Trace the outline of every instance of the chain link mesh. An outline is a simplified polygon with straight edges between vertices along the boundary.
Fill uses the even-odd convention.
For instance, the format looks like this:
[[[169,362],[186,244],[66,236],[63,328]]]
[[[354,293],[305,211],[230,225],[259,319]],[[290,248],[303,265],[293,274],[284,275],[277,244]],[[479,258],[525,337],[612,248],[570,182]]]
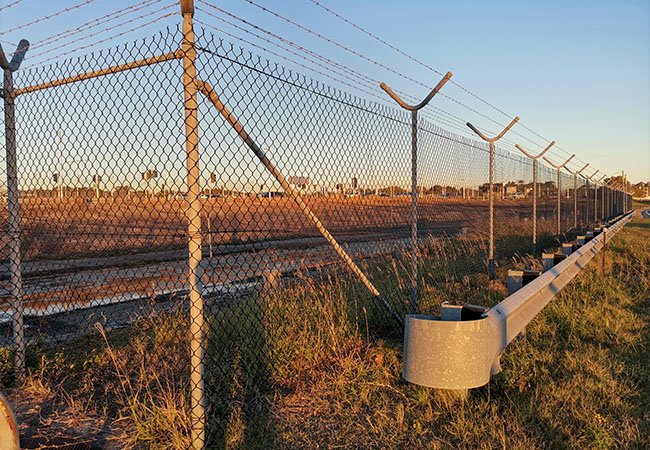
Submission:
[[[208,422],[207,445],[223,445],[227,439],[229,418],[237,408],[246,417],[259,419],[269,392],[282,385],[288,371],[300,371],[291,361],[312,344],[309,337],[323,333],[321,316],[332,317],[331,327],[362,328],[369,338],[400,339],[402,329],[391,313],[400,317],[411,310],[411,121],[408,113],[335,90],[202,32],[197,40],[197,76],[211,85],[241,126],[378,290],[385,305],[357,277],[241,137],[207,98],[198,95],[201,244],[200,277],[206,324],[205,382]],[[31,360],[46,352],[83,353],[106,337],[110,346],[147,336],[147,345],[162,346],[164,356],[155,363],[165,381],[188,389],[188,207],[188,196],[183,107],[182,63],[174,60],[21,95],[16,98],[17,162],[20,209],[20,240],[25,340]],[[441,301],[483,303],[495,301],[479,287],[487,282],[488,145],[447,131],[424,118],[418,118],[418,307],[421,312],[437,313]],[[532,245],[532,161],[497,147],[495,165],[495,243],[498,281],[505,283],[506,269],[522,264]],[[601,203],[598,217],[615,215],[613,207],[604,213],[600,195],[584,179],[563,173],[558,193],[555,168],[538,165],[538,238],[541,248],[550,247],[594,223],[594,200]],[[20,88],[178,50],[181,31],[172,29],[143,41],[46,67],[15,73],[14,85]],[[8,208],[2,208],[2,296],[0,300],[0,346],[14,349],[12,271],[9,258]],[[148,357],[124,351],[125,364],[146,366]],[[6,160],[2,161],[1,190],[7,192]],[[561,205],[561,234],[557,235],[557,195]],[[291,345],[298,335],[305,341]]]

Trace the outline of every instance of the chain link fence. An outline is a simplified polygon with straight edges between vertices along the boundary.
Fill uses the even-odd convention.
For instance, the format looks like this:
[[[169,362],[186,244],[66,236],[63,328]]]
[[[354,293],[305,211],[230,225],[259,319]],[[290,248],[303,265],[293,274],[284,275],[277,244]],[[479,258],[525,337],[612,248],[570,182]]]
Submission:
[[[61,355],[74,361],[107,345],[118,356],[109,370],[118,380],[103,386],[125,403],[157,390],[146,372],[184,401],[187,390],[202,392],[203,386],[190,381],[190,338],[205,332],[204,346],[192,348],[204,368],[205,397],[197,399],[187,414],[199,414],[206,407],[207,426],[203,436],[201,420],[192,421],[195,437],[211,447],[226,445],[235,414],[245,423],[257,422],[261,434],[269,411],[265,394],[282,385],[289,373],[300,373],[305,350],[316,347],[325,328],[360,331],[369,338],[400,339],[400,318],[411,311],[411,122],[406,112],[341,92],[249,53],[205,32],[196,39],[197,101],[198,126],[186,132],[187,94],[183,82],[188,54],[178,50],[183,33],[172,29],[137,43],[14,74],[17,192],[20,210],[17,234],[11,234],[7,160],[2,163],[2,296],[0,300],[0,344],[10,359],[26,347],[28,369],[46,355]],[[489,303],[482,286],[487,285],[488,145],[447,131],[425,119],[418,120],[418,253],[417,305],[420,312],[435,313],[441,301]],[[532,160],[497,147],[495,166],[495,238],[497,281],[505,282],[507,269],[525,261],[532,248]],[[563,173],[558,191],[555,169],[539,164],[537,218],[540,247],[554,246],[600,219],[620,211],[621,203],[593,214],[598,193],[584,179]],[[192,275],[198,276],[204,324],[189,334]],[[187,158],[187,135],[198,139],[199,159]],[[198,249],[188,247],[198,235],[201,255],[193,272],[187,263]],[[119,65],[169,55],[127,69]],[[19,262],[9,250],[11,243],[19,244]],[[561,234],[556,230],[559,196]],[[217,108],[213,91],[227,111]],[[104,403],[111,404],[111,396],[104,392]]]

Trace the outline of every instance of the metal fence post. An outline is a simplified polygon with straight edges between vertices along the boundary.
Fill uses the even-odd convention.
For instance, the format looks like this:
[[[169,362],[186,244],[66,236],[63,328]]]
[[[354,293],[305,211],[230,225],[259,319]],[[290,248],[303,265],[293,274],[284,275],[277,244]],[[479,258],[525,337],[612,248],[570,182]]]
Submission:
[[[573,153],[563,164],[557,165],[550,161],[548,158],[544,157],[544,160],[557,170],[557,235],[559,236],[561,233],[561,176],[560,172],[562,168],[566,166],[575,156]]]
[[[533,242],[532,253],[535,257],[537,250],[537,182],[537,163],[538,159],[542,157],[555,143],[553,140],[542,152],[535,156],[526,151],[523,147],[518,144],[515,144],[515,147],[523,153],[524,155],[533,160],[533,228]]]
[[[411,231],[411,286],[412,290],[411,297],[411,308],[413,312],[417,312],[418,282],[418,233],[417,229],[418,213],[417,209],[418,205],[417,182],[417,135],[418,111],[429,103],[430,101],[440,90],[452,76],[451,71],[446,74],[423,101],[416,105],[411,105],[407,104],[384,83],[379,84],[381,88],[395,101],[403,108],[411,112],[411,190],[412,208]]]
[[[13,72],[17,71],[29,47],[29,42],[21,39],[10,63],[6,58],[1,45],[0,46],[0,66],[3,70],[3,89],[5,125],[7,184],[7,196],[9,248],[9,267],[10,279],[12,328],[14,357],[14,371],[16,379],[19,383],[23,381],[26,375],[26,340],[24,334],[23,312],[24,312],[22,281],[22,269],[20,213],[16,141],[15,110],[15,96],[13,84]]]
[[[625,171],[623,171],[623,189],[622,193],[623,197],[623,213],[627,213],[627,193],[626,195],[627,187],[627,176],[625,175]]]
[[[599,173],[601,171],[597,170],[588,178],[594,183],[594,226],[597,222],[597,180],[594,180],[595,175]]]
[[[186,150],[187,156],[187,202],[189,272],[188,276],[190,303],[190,357],[191,439],[193,450],[203,449],[205,445],[205,403],[204,380],[204,321],[200,274],[200,264],[202,257],[201,240],[201,224],[199,195],[200,187],[197,85],[195,34],[193,30],[193,21],[194,7],[193,0],[180,0],[183,25],[182,51],[183,55],[183,74]]]
[[[577,220],[577,176],[581,174],[582,171],[586,169],[589,165],[589,163],[588,163],[579,170],[574,172],[569,169],[568,167],[565,167],[566,170],[573,175],[574,183],[574,193],[573,197],[574,201],[574,223],[573,227],[575,231],[576,230],[578,221]]]
[[[606,184],[602,183],[601,188],[601,221],[603,221],[604,223],[605,217],[605,185]]]
[[[495,144],[501,138],[519,121],[519,117],[517,116],[495,137],[489,138],[467,121],[466,125],[483,140],[489,143],[489,192],[488,196],[489,200],[489,243],[488,266],[488,275],[490,280],[495,279],[494,260],[494,199],[493,190],[494,172]]]

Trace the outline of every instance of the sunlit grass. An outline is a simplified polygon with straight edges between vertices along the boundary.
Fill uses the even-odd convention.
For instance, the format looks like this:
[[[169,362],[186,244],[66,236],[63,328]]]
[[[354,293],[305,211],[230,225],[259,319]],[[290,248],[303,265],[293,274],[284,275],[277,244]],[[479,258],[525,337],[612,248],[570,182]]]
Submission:
[[[650,380],[648,320],[650,316],[650,224],[636,219],[609,243],[604,277],[599,272],[600,266],[593,261],[527,328],[527,333],[510,344],[501,361],[504,371],[483,388],[473,390],[465,403],[441,391],[414,386],[401,380],[401,343],[398,333],[390,332],[390,320],[354,278],[326,271],[282,282],[277,289],[267,288],[244,297],[220,299],[207,303],[206,382],[209,448],[633,448],[649,448]],[[48,403],[60,422],[50,418],[49,425],[74,430],[73,422],[85,423],[83,430],[122,448],[187,448],[189,429],[189,397],[187,316],[180,312],[146,316],[128,328],[97,333],[30,361],[31,374],[27,383],[15,389],[12,397]],[[487,281],[480,258],[462,259],[467,253],[484,254],[484,244],[478,241],[431,246],[421,272],[421,305],[433,313],[442,300],[495,303],[506,294]],[[371,269],[379,284],[398,286],[393,302],[409,296],[408,262],[396,257]],[[476,274],[455,278],[460,272],[475,263]]]

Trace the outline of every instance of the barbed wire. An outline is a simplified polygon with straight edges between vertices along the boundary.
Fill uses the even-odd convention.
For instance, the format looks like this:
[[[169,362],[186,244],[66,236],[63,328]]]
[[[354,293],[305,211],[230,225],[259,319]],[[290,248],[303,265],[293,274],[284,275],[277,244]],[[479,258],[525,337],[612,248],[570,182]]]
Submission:
[[[96,0],[85,0],[80,3],[70,7],[65,8],[56,12],[24,24],[23,24],[2,32],[0,32],[0,35],[3,35],[26,28],[26,27],[34,25],[48,20],[79,8],[88,5]]]
[[[363,86],[363,87],[354,86],[338,78],[334,77],[330,74],[314,69],[285,56],[256,44],[251,41],[196,19],[197,23],[227,35],[264,51],[285,60],[360,91],[378,100],[384,104],[393,106],[392,104],[385,96],[381,95],[374,91],[379,84],[379,80],[373,79],[351,69],[314,52],[253,24],[249,24],[259,30],[270,35],[283,42],[305,52],[309,55],[330,64],[329,66],[308,58],[290,49],[283,47],[275,42],[265,38],[259,35],[211,13],[209,11],[201,10],[202,12],[231,26],[255,37],[278,47],[326,70],[332,71],[349,80]],[[464,134],[471,136],[471,132],[464,126],[463,120],[454,115],[447,113],[457,124],[448,119],[446,123]],[[362,81],[357,80],[339,72],[336,67],[340,67],[360,78]],[[415,100],[412,96],[398,91],[398,93],[408,99]],[[433,117],[424,111],[423,116],[433,120]],[[444,112],[446,112],[438,107],[434,109]],[[244,18],[239,20],[246,22]]]
[[[366,82],[376,83],[375,81],[369,77],[348,67],[336,62],[286,38],[282,37],[259,26],[251,23],[242,18],[231,16],[237,20],[263,33],[268,35],[281,42],[307,54],[312,57],[318,59],[341,69]],[[211,13],[208,11],[201,9],[201,11],[207,15],[223,22],[237,29],[254,36],[257,38],[276,45],[271,41],[264,38],[223,18]],[[211,7],[213,5],[207,5]]]
[[[201,20],[195,18],[194,21],[199,24],[238,40],[268,53],[298,66],[306,69],[325,77],[374,97],[382,101],[382,98],[373,92],[351,84],[324,72],[306,65],[273,51],[252,42],[244,38],[235,35],[224,30],[201,21]],[[314,64],[319,65],[316,61],[308,61]]]
[[[15,1],[6,5],[0,7],[0,12],[6,9],[16,5],[22,2],[22,0],[15,0]]]
[[[111,21],[123,16],[143,9],[153,4],[160,2],[160,0],[145,0],[141,2],[113,12],[84,23],[75,28],[64,31],[50,36],[38,41],[30,47],[33,49],[38,48],[67,37],[97,26]]]
[[[242,0],[277,18],[293,25],[308,33],[316,36],[340,48],[405,79],[428,89],[428,86],[385,65],[341,44],[290,19],[252,0]],[[488,116],[469,106],[457,99],[453,99],[454,103],[463,108],[480,116],[501,127],[505,127],[506,124]],[[468,94],[496,110],[507,117],[512,118],[512,116],[506,113],[452,79],[451,82]],[[547,144],[537,142],[525,135],[520,133],[516,130],[511,130],[511,133],[543,149]],[[518,123],[524,128],[546,142],[551,141],[542,136],[520,122]],[[438,75],[443,73],[427,64],[410,57],[414,60],[428,68]],[[411,56],[389,43],[386,44],[408,57]],[[567,151],[556,145],[557,149],[567,154]],[[583,161],[576,157],[579,162]],[[366,34],[371,33],[365,30]],[[452,97],[444,95],[448,98]],[[377,37],[382,42],[381,38]]]
[[[162,15],[159,17],[133,28],[121,32],[83,46],[77,47],[71,50],[53,56],[28,66],[27,68],[33,68],[40,67],[51,61],[78,51],[87,49],[117,38],[151,25],[165,18],[175,15],[175,13],[168,13]]]
[[[314,31],[291,19],[284,16],[257,3],[252,0],[242,0],[279,19],[284,21],[341,49],[406,80],[425,88],[429,89],[429,86],[382,63],[346,46],[318,32]],[[484,114],[456,99],[453,101],[460,106],[502,127],[506,125]],[[206,2],[210,6],[219,11],[232,17],[237,17],[236,15],[216,6]],[[541,147],[542,145],[521,134],[515,130],[511,132],[536,145]]]
[[[98,34],[105,33],[124,26],[134,22],[169,9],[177,5],[174,3],[151,12],[137,16],[125,21],[98,31],[94,31],[93,34],[82,36],[49,49],[44,50],[30,56],[30,58],[38,58],[38,57],[69,46],[74,44],[94,37]],[[56,56],[52,57],[56,59]]]
[[[416,58],[364,28],[343,16],[339,13],[324,5],[317,0],[309,0],[314,4],[352,26],[356,29],[366,34],[375,40],[387,46],[401,55],[443,77],[444,74],[430,65]],[[512,116],[462,85],[453,79],[449,82],[463,91],[506,117],[511,118]],[[549,141],[544,137],[520,123],[524,128],[533,133],[538,137],[544,140]]]

